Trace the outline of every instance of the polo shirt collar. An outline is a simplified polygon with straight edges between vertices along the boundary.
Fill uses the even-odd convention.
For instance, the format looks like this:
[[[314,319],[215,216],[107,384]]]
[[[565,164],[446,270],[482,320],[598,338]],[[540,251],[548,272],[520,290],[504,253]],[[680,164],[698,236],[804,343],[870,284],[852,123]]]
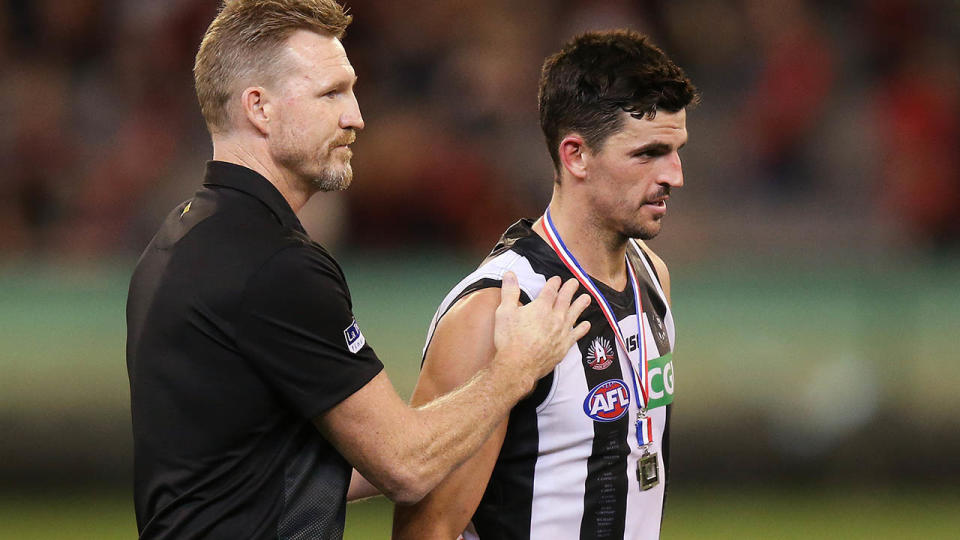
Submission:
[[[243,192],[259,200],[266,205],[283,225],[301,232],[305,232],[300,221],[284,197],[270,181],[255,171],[244,166],[222,161],[208,161],[204,184],[210,186],[222,186]]]

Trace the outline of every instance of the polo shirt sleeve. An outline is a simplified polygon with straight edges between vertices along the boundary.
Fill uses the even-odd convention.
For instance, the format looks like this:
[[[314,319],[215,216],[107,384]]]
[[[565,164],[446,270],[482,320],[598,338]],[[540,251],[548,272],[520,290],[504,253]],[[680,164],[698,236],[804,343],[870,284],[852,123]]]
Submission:
[[[318,249],[307,246],[297,246],[284,249],[272,256],[248,282],[241,302],[237,341],[240,351],[260,374],[287,401],[306,418],[313,418],[337,404],[363,386],[382,370],[383,366],[371,347],[367,344],[353,315],[351,298],[344,278],[338,266]]]

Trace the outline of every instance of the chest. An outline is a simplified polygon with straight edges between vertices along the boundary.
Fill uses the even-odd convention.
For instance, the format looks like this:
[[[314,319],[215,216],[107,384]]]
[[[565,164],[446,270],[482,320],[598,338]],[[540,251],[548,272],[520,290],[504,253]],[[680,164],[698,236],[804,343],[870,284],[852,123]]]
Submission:
[[[655,303],[655,290],[643,287],[639,296],[643,309],[638,312],[632,297],[610,295],[608,300],[617,322],[619,337],[595,301],[580,318],[591,322],[591,331],[573,346],[555,370],[550,391],[536,410],[541,433],[549,432],[554,435],[541,440],[541,452],[581,447],[583,454],[591,450],[598,433],[618,442],[615,446],[617,452],[630,452],[632,438],[636,435],[636,419],[643,408],[652,419],[656,438],[661,438],[666,427],[666,407],[672,402],[675,386],[672,358],[672,341],[666,320],[671,316],[665,302]],[[619,345],[621,338],[626,350]]]

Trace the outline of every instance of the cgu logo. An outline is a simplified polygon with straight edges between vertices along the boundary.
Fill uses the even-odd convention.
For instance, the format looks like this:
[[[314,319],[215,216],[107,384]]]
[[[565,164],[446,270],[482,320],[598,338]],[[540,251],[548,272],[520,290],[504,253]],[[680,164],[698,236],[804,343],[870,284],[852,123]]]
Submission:
[[[584,413],[595,421],[606,422],[614,421],[622,417],[628,410],[630,396],[628,388],[623,380],[617,379],[611,379],[596,386],[589,392],[583,404]]]
[[[672,403],[675,389],[674,368],[672,361],[672,354],[668,352],[666,355],[653,359],[649,359],[648,365],[649,398],[648,409],[652,409]]]

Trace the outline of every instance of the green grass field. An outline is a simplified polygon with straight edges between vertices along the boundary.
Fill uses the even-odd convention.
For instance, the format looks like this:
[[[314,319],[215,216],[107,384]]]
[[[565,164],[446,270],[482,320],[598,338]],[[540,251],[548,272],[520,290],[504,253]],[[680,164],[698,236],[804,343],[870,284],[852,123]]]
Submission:
[[[783,491],[753,488],[738,491],[713,488],[694,490],[675,490],[670,495],[663,531],[663,539],[914,539],[956,539],[960,533],[960,491],[932,490],[883,491],[873,492],[860,489]],[[83,539],[110,540],[136,538],[132,504],[126,494],[80,493],[0,495],[0,538],[23,540]],[[381,498],[349,505],[345,539],[372,540],[389,538],[391,511],[389,503]]]

